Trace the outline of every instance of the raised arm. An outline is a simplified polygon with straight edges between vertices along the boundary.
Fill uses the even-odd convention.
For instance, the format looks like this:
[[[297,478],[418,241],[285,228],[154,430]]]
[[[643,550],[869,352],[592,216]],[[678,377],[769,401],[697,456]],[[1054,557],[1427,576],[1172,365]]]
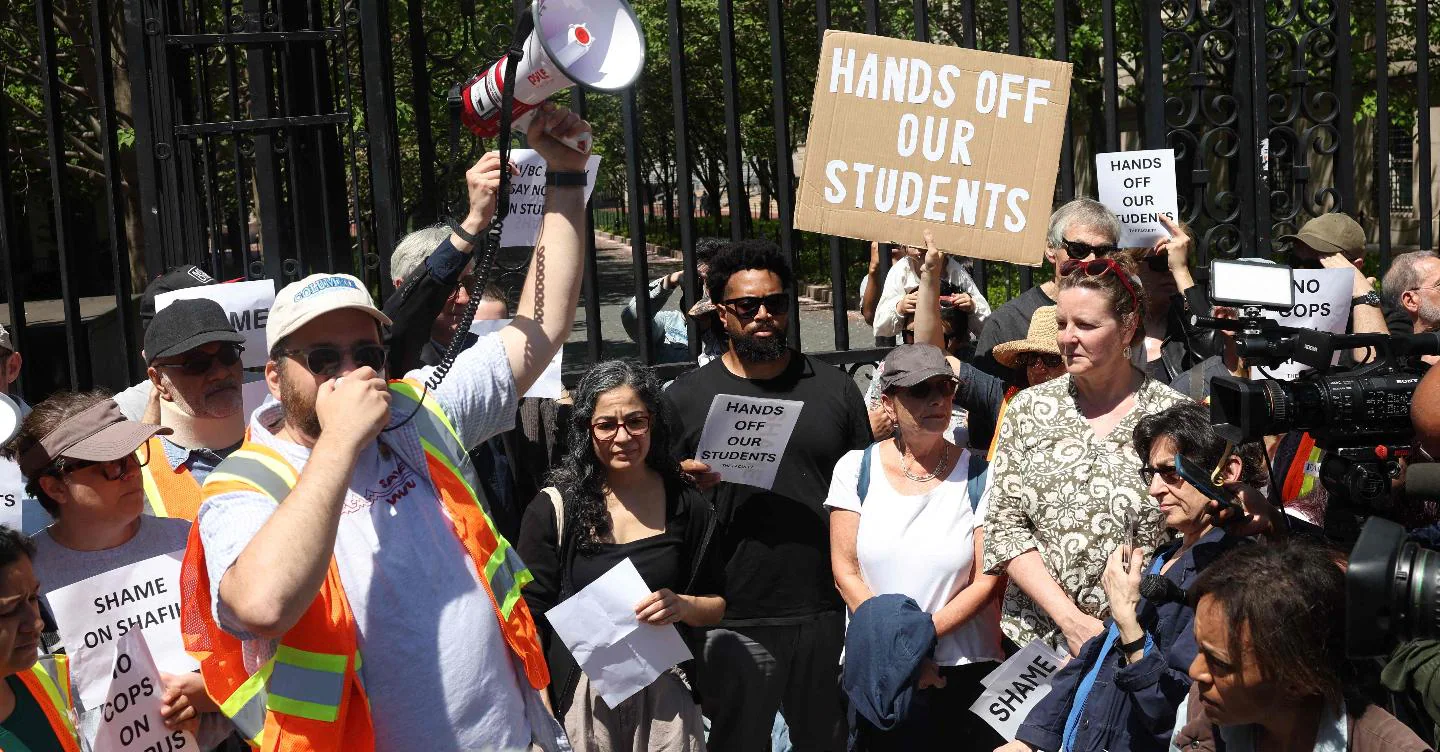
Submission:
[[[571,333],[581,283],[581,269],[585,245],[583,241],[585,200],[583,186],[551,186],[547,187],[545,210],[539,238],[512,323],[499,332],[514,376],[516,394],[523,394],[535,382]],[[546,103],[533,121],[527,135],[530,145],[546,159],[548,170],[554,172],[585,172],[587,157],[560,142],[556,137],[573,137],[589,131],[589,125],[567,109]]]
[[[930,343],[943,350],[945,349],[944,334],[940,319],[939,296],[946,260],[943,254],[935,248],[931,233],[927,230],[924,234],[927,250],[921,264],[920,279],[914,314],[914,343]]]

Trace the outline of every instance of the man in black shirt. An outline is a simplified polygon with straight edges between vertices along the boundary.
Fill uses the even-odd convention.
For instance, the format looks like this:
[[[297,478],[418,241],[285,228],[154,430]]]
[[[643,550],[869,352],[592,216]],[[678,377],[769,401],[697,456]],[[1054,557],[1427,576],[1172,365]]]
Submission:
[[[848,451],[865,447],[871,440],[868,417],[858,388],[846,373],[787,347],[791,270],[775,244],[752,239],[721,251],[711,263],[706,285],[726,330],[729,347],[722,357],[677,379],[665,393],[681,424],[678,451],[686,470],[705,482],[716,480],[709,467],[693,459],[712,402],[718,394],[804,402],[771,490],[725,484],[716,495],[728,532],[718,552],[726,562],[726,619],[707,636],[701,685],[706,713],[712,721],[709,749],[723,751],[769,749],[771,724],[778,708],[784,715],[796,750],[841,750],[845,745],[844,706],[838,685],[839,659],[844,637],[844,610],[830,570],[828,523],[823,508],[835,462]]]

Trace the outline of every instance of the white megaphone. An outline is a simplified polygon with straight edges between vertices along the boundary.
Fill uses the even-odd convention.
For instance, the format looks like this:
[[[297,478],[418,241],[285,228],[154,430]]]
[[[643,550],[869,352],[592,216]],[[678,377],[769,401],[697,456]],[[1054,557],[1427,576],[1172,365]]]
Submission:
[[[632,86],[644,67],[645,35],[626,0],[535,0],[531,9],[534,27],[526,42],[514,83],[512,129],[526,129],[537,107],[553,94],[577,84],[592,91],[617,92]],[[507,55],[461,87],[461,120],[466,127],[483,139],[499,135],[502,97]],[[588,134],[578,139],[561,139],[578,151],[589,154],[592,139]]]

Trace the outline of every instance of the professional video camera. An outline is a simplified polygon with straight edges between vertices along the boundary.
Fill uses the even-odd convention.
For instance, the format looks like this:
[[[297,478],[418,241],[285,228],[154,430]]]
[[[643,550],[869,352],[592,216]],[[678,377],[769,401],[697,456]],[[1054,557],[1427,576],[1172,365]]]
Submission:
[[[1307,431],[1326,452],[1319,478],[1329,493],[1327,524],[1337,517],[1369,517],[1355,539],[1347,571],[1347,652],[1354,658],[1384,656],[1399,641],[1440,636],[1440,553],[1408,540],[1404,526],[1375,515],[1392,512],[1391,480],[1400,474],[1400,460],[1410,455],[1414,436],[1409,407],[1423,370],[1417,356],[1440,353],[1440,334],[1389,336],[1381,334],[1340,335],[1288,327],[1262,316],[1262,310],[1291,310],[1294,306],[1294,274],[1288,267],[1252,261],[1216,262],[1211,267],[1211,300],[1241,309],[1240,319],[1197,318],[1197,326],[1234,332],[1238,354],[1262,373],[1292,359],[1313,369],[1293,380],[1216,377],[1211,384],[1211,418],[1221,436],[1236,443],[1297,430]],[[1440,463],[1406,468],[1405,496],[1410,499],[1440,499]],[[1369,348],[1374,357],[1351,369],[1334,368],[1336,351]]]
[[[1319,472],[1333,507],[1356,505],[1375,512],[1389,509],[1390,481],[1400,473],[1399,460],[1411,452],[1410,402],[1421,375],[1417,356],[1440,353],[1440,334],[1399,335],[1371,334],[1344,335],[1283,326],[1262,316],[1262,310],[1291,310],[1294,306],[1293,271],[1286,266],[1250,261],[1216,261],[1211,267],[1211,295],[1215,304],[1237,306],[1242,312],[1240,319],[1197,318],[1197,326],[1234,331],[1239,355],[1262,373],[1292,359],[1313,369],[1290,382],[1271,378],[1252,380],[1218,376],[1211,382],[1211,415],[1220,435],[1236,444],[1296,430],[1307,431],[1326,455]],[[1334,368],[1335,353],[1366,347],[1375,355],[1366,363],[1347,369]]]

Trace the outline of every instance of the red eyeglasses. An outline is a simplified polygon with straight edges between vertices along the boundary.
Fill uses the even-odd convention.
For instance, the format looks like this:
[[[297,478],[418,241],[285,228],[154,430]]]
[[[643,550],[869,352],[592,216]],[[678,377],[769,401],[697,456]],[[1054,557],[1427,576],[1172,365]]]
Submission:
[[[1138,303],[1138,294],[1130,279],[1130,275],[1111,258],[1099,258],[1088,261],[1082,261],[1070,259],[1064,260],[1060,266],[1060,272],[1062,276],[1069,276],[1078,272],[1088,277],[1096,277],[1103,276],[1107,271],[1113,273],[1130,295],[1133,303]]]

